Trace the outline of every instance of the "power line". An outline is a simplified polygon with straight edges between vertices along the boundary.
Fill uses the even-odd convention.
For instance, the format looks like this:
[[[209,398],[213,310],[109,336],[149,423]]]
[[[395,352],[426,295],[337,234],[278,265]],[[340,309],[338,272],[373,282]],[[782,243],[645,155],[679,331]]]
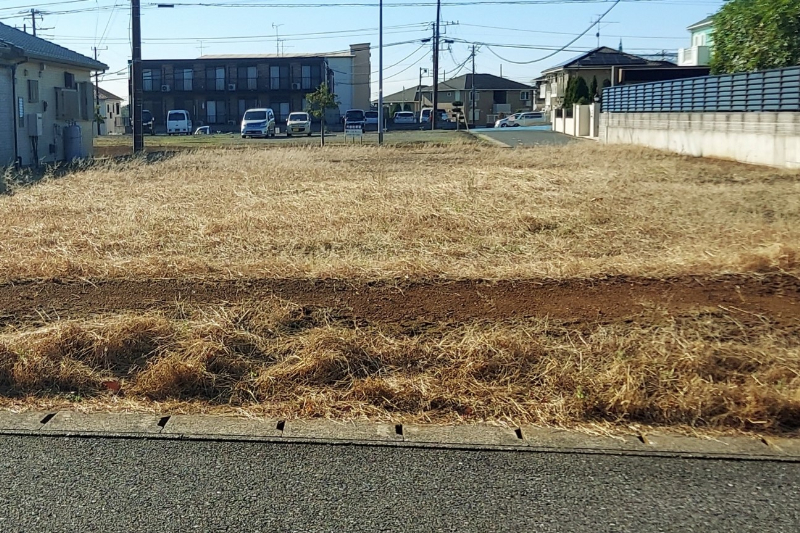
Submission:
[[[583,32],[561,48],[549,54],[531,61],[522,62],[505,59],[492,50],[488,45],[487,49],[495,56],[504,61],[515,64],[530,64],[542,61],[551,57],[565,50],[585,35],[621,2],[621,0],[616,0],[603,14],[599,15],[598,19]]]

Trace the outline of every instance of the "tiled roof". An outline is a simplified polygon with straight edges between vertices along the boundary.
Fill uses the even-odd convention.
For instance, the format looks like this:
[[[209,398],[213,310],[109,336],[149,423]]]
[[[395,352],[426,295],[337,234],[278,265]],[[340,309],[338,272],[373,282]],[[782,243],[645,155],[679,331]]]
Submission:
[[[534,87],[512,80],[489,74],[485,74],[475,73],[475,89],[479,91],[492,90],[497,90],[501,91],[506,90],[532,90]],[[454,91],[468,91],[472,89],[472,79],[473,75],[470,73],[439,83],[438,88],[438,92]],[[408,102],[418,100],[417,87],[415,86],[404,90],[384,97],[384,101],[391,103],[396,102]],[[421,87],[423,95],[430,95],[431,91],[431,85]]]
[[[120,101],[124,100],[123,98],[119,97],[100,87],[97,90],[99,94],[101,99],[112,100],[120,100]]]
[[[590,68],[595,67],[599,68],[615,66],[650,66],[654,67],[663,66],[676,66],[672,63],[664,61],[654,61],[607,47],[599,47],[543,71],[543,73],[551,72],[565,68]]]
[[[699,28],[713,24],[713,15],[707,17],[702,20],[695,23],[687,27],[688,30],[698,29]]]
[[[22,50],[25,56],[38,60],[49,61],[77,66],[92,70],[107,70],[108,66],[103,63],[43,39],[39,38],[7,25],[0,23],[0,41],[7,43]]]

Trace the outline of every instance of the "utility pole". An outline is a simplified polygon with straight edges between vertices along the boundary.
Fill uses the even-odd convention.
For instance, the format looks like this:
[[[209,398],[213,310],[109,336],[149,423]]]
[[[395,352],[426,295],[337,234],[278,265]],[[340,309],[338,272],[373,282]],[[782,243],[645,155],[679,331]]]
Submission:
[[[272,27],[275,29],[276,35],[276,55],[280,57],[280,44],[279,37],[278,28],[284,24],[278,24],[272,23]]]
[[[133,149],[134,153],[139,153],[144,151],[143,129],[142,120],[143,94],[143,82],[141,44],[141,31],[140,0],[131,0],[132,36],[132,59],[131,63],[132,83],[132,103],[131,108],[132,112],[133,134]]]
[[[431,130],[435,130],[438,110],[438,81],[440,34],[441,0],[437,0],[437,8],[434,35],[433,78],[433,87],[431,120]]]
[[[101,134],[101,127],[99,107],[100,98],[99,87],[99,75],[98,71],[95,71],[95,118],[97,121],[97,135],[100,136]],[[93,47],[94,55],[94,59],[97,60],[98,58],[98,51],[97,46]]]
[[[383,97],[383,0],[379,0],[379,70],[378,103],[378,139],[379,145],[383,144],[384,136],[384,120]]]
[[[471,91],[469,111],[469,115],[468,124],[471,123],[474,125],[475,117],[474,118],[475,98],[476,93],[475,88],[475,74],[476,76],[475,65],[476,47],[473,43],[472,50],[472,68],[471,87]]]
[[[38,12],[33,8],[29,11],[31,12],[32,24],[32,33],[35,38],[36,35],[36,17]]]

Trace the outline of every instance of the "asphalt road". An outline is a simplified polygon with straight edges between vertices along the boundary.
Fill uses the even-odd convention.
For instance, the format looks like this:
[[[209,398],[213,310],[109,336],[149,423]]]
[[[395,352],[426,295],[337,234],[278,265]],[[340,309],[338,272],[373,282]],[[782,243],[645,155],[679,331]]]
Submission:
[[[558,145],[562,145],[574,142],[584,142],[586,141],[551,131],[549,126],[543,127],[507,128],[497,128],[477,129],[472,131],[478,134],[484,135],[512,147],[517,146]]]
[[[505,451],[482,451],[330,445],[110,439],[54,437],[2,436],[0,440],[0,532],[182,531],[291,532],[420,531],[570,531],[613,532],[768,531],[796,532],[800,523],[800,464]]]

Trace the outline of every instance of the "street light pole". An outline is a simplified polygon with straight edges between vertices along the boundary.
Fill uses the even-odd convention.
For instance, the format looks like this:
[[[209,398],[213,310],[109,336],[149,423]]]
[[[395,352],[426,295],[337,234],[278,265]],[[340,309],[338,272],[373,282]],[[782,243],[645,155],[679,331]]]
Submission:
[[[379,71],[378,104],[378,140],[379,144],[383,144],[384,138],[384,117],[383,94],[383,0],[379,0]]]
[[[132,60],[131,64],[132,86],[132,103],[131,108],[132,112],[133,134],[133,149],[134,153],[144,152],[143,127],[142,122],[143,90],[141,39],[140,0],[131,0],[132,34]]]

